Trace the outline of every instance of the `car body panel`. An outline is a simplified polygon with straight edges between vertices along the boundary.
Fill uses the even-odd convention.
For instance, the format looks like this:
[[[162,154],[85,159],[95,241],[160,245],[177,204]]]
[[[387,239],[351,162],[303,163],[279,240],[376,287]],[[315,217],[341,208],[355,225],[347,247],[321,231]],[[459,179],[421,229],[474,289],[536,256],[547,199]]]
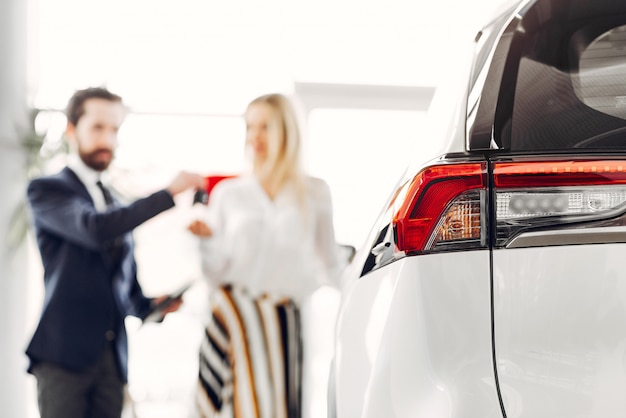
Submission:
[[[499,380],[507,418],[528,417],[600,417],[615,416],[617,411],[626,412],[626,362],[626,271],[622,262],[626,253],[626,244],[562,246],[496,250],[493,255],[494,286],[495,347]]]
[[[338,415],[360,418],[422,416],[483,418],[501,416],[495,384],[491,352],[489,251],[420,257],[409,257],[346,284],[346,299],[342,301],[336,339],[336,403]]]

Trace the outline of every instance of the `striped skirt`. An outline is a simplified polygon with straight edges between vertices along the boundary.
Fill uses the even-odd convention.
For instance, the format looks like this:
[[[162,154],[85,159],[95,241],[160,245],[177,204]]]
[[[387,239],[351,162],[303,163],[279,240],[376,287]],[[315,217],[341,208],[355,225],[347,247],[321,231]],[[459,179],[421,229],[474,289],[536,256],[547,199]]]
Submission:
[[[289,299],[275,300],[268,296],[253,298],[240,289],[226,286],[215,290],[212,300],[212,317],[206,328],[200,351],[199,378],[196,402],[199,416],[205,418],[222,417],[245,418],[301,418],[302,352],[300,313],[295,303]]]

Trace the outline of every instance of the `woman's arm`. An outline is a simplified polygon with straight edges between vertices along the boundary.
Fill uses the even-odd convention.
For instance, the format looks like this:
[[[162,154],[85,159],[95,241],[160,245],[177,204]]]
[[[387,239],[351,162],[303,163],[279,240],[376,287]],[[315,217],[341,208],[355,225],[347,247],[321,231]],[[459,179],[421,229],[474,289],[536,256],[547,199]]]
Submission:
[[[224,251],[223,234],[225,219],[223,215],[225,209],[223,207],[224,201],[218,189],[212,193],[209,205],[204,209],[204,213],[199,217],[191,222],[187,228],[189,232],[199,238],[199,245],[201,268],[204,276],[212,287],[216,286],[222,283],[222,279],[228,256]]]
[[[325,269],[325,275],[324,279],[327,284],[337,287],[339,286],[339,277],[347,263],[339,258],[339,247],[336,241],[334,228],[332,200],[330,190],[326,182],[320,179],[314,179],[313,182],[317,220],[316,225],[316,249],[319,256]]]

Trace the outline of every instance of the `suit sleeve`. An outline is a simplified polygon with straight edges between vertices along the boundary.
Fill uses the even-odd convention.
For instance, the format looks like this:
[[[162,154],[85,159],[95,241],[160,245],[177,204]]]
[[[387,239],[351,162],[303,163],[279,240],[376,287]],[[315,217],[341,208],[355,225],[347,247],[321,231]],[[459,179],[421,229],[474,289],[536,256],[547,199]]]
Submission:
[[[127,309],[126,314],[129,315],[135,316],[143,320],[151,311],[154,298],[150,298],[145,296],[137,279],[136,272],[136,267],[134,264],[133,266],[135,273],[133,276],[132,284],[127,296],[130,302]],[[133,258],[133,265],[135,262]]]
[[[112,208],[104,212],[97,212],[90,198],[79,193],[67,183],[48,178],[34,179],[28,186],[27,195],[30,205],[35,226],[76,244],[94,250],[100,250],[109,242],[117,237],[129,232],[144,222],[162,212],[174,206],[174,201],[172,197],[167,191],[163,190],[138,200],[127,206]]]

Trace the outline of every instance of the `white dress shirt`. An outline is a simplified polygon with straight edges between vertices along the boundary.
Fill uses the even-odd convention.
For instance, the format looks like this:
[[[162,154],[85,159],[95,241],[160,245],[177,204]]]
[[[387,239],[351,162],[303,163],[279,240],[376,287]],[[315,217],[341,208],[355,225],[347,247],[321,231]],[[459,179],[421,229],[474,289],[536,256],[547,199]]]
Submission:
[[[105,202],[104,196],[101,190],[97,185],[97,182],[101,180],[102,173],[95,170],[87,166],[77,154],[71,154],[68,158],[68,166],[78,177],[87,189],[93,201],[96,208],[99,212],[104,212],[107,206]]]
[[[304,206],[300,203],[294,186],[286,186],[272,201],[254,176],[243,176],[221,181],[211,193],[204,219],[213,231],[212,237],[201,239],[201,253],[203,271],[212,286],[231,284],[245,288],[254,295],[267,294],[277,297],[283,296],[300,299],[309,295],[323,284],[338,286],[338,276],[343,266],[338,257],[338,246],[335,240],[330,190],[325,182],[319,179],[307,178],[305,184]]]

